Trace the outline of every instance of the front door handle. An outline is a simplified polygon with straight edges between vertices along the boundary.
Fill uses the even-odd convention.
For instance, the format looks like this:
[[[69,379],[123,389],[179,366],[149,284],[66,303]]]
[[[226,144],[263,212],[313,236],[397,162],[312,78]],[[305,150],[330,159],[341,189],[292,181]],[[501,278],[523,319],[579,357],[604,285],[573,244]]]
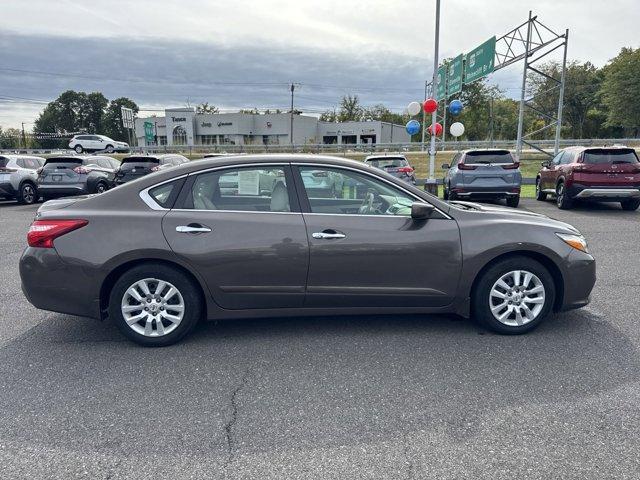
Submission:
[[[346,238],[345,234],[333,231],[325,231],[321,232],[316,232],[311,235],[315,239],[339,239]]]
[[[187,225],[176,226],[176,231],[180,233],[207,233],[212,231],[212,229],[208,227],[198,224],[191,224]]]

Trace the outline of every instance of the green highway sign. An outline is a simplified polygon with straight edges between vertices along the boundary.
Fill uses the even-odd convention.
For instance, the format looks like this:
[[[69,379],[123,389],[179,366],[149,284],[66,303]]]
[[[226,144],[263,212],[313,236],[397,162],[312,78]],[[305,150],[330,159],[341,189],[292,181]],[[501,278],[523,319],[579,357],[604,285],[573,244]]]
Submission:
[[[496,42],[496,38],[494,36],[466,54],[465,58],[464,73],[464,83],[470,83],[484,77],[494,71],[494,62]]]
[[[446,96],[448,97],[454,94],[461,92],[462,88],[463,78],[463,54],[460,54],[448,63],[447,94]]]
[[[145,139],[147,143],[149,143],[154,142],[154,138],[155,134],[154,129],[154,123],[148,122],[144,122]]]
[[[446,73],[447,69],[446,65],[438,67],[437,79],[436,100],[439,101],[445,98],[446,94]]]

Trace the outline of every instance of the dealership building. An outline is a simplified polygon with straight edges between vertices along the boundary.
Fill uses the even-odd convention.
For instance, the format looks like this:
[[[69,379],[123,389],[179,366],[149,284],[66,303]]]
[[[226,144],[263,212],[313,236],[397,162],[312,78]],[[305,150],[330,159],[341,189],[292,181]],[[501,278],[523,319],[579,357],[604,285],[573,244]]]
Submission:
[[[166,108],[164,117],[136,118],[135,129],[138,145],[143,146],[167,145],[172,146],[250,145],[291,145],[290,135],[291,119],[289,113],[270,113],[264,114],[242,113],[197,114],[193,108]],[[298,145],[305,144],[351,144],[407,143],[411,140],[404,126],[378,121],[348,122],[339,123],[319,121],[316,117],[301,115],[293,115],[293,143]]]

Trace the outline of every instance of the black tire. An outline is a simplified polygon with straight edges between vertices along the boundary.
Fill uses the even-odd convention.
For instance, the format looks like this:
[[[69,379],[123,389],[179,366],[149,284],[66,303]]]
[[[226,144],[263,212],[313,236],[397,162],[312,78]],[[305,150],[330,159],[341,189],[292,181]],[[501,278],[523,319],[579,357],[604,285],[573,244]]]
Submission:
[[[555,284],[553,278],[547,269],[540,263],[528,257],[520,256],[512,256],[497,262],[484,271],[476,284],[471,296],[472,302],[472,318],[485,327],[499,334],[522,334],[530,331],[537,327],[552,311],[555,299]],[[494,317],[491,311],[490,302],[490,292],[497,280],[507,273],[516,270],[525,270],[537,276],[543,284],[545,291],[545,299],[543,307],[537,317],[524,325],[512,326],[504,324]]]
[[[82,146],[81,145],[77,145],[74,147],[74,151],[79,154],[83,153],[84,150]]]
[[[113,145],[107,145],[106,148],[106,152],[112,154],[110,153],[114,153],[115,149],[114,149]]]
[[[132,268],[122,275],[117,281],[110,292],[108,312],[111,320],[126,337],[142,346],[153,347],[159,347],[171,345],[179,341],[191,331],[202,317],[202,300],[200,287],[187,275],[181,271],[168,265],[156,263],[146,263]],[[184,315],[182,320],[174,330],[164,336],[146,336],[135,331],[126,323],[121,310],[121,303],[127,289],[136,282],[146,278],[153,278],[165,281],[173,285],[178,290],[184,301]]]
[[[621,202],[621,206],[623,210],[628,211],[633,211],[637,210],[640,206],[640,199],[630,199]]]
[[[540,185],[541,181],[540,177],[539,177],[537,178],[536,179],[536,200],[541,201],[545,201],[547,197],[547,193],[543,192]]]
[[[566,192],[565,189],[564,182],[560,181],[556,188],[556,203],[558,207],[563,210],[567,210],[571,209],[573,205],[573,201]]]
[[[458,198],[457,194],[454,192],[449,191],[448,196],[449,197],[448,200],[453,201],[457,200]]]
[[[108,185],[104,182],[101,181],[96,184],[96,185],[94,193],[98,194],[103,193],[108,190]]]
[[[25,205],[29,205],[33,204],[37,202],[39,198],[36,185],[31,182],[25,181],[20,186],[16,195],[16,199],[18,203]]]
[[[447,188],[446,184],[443,183],[443,199],[445,200],[449,200],[450,195],[449,194],[448,188]]]
[[[506,205],[509,207],[513,208],[517,208],[519,204],[520,198],[519,194],[516,196],[510,196],[506,198]]]

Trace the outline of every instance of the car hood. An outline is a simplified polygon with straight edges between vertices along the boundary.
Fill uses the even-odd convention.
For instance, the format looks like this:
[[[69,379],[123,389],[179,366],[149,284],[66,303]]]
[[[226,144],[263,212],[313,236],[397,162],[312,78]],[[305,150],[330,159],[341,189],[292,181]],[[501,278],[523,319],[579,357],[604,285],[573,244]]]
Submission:
[[[545,215],[525,210],[499,206],[482,204],[471,202],[455,201],[450,203],[456,205],[456,204],[470,207],[472,210],[467,210],[470,212],[474,211],[495,217],[496,219],[509,220],[516,222],[520,222],[533,223],[550,227],[576,234],[580,234],[579,230],[570,224],[553,219]]]

